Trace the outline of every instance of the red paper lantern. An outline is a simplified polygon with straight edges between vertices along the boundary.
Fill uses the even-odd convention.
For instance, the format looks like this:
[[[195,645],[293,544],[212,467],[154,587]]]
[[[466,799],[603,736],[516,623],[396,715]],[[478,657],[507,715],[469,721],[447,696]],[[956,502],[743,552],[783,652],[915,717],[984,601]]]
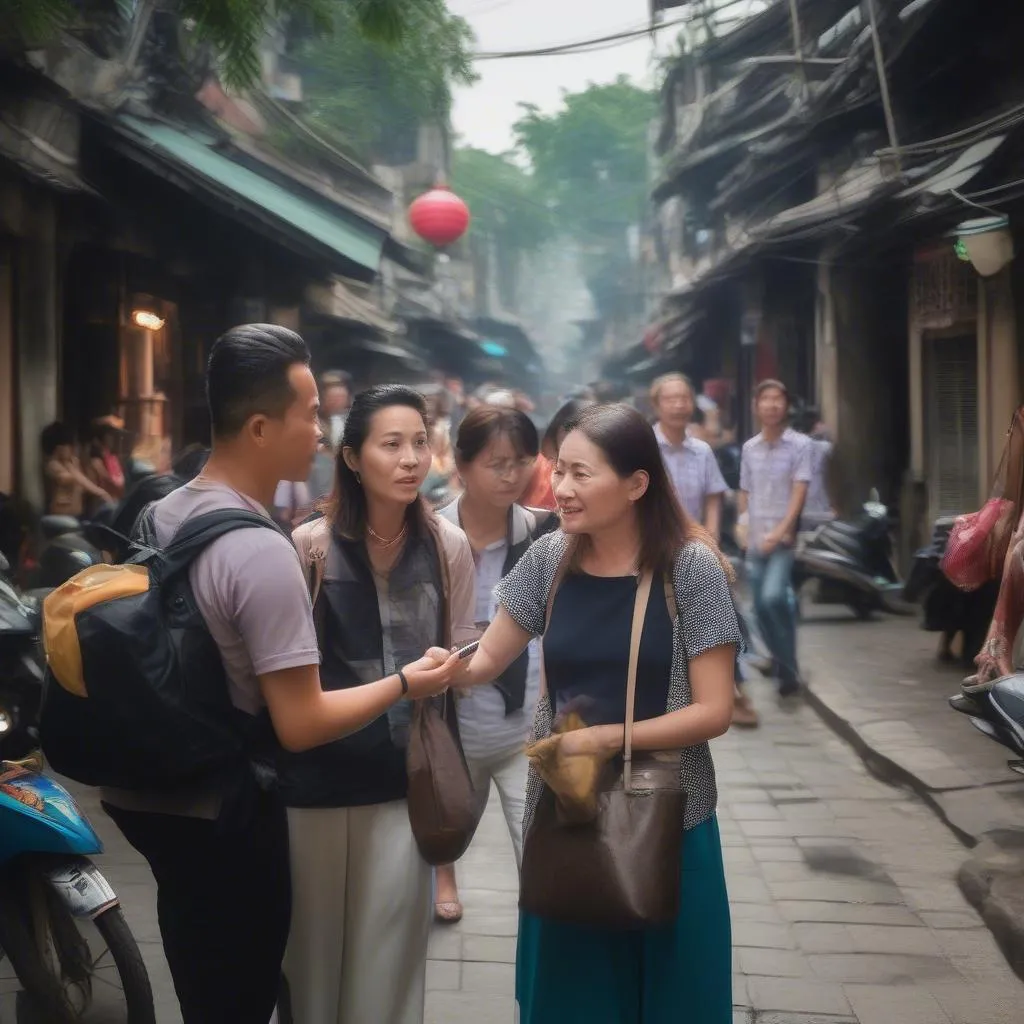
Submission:
[[[465,202],[444,186],[437,186],[413,201],[409,208],[408,215],[410,224],[417,235],[436,247],[449,245],[461,238],[468,228],[470,221],[470,211]]]

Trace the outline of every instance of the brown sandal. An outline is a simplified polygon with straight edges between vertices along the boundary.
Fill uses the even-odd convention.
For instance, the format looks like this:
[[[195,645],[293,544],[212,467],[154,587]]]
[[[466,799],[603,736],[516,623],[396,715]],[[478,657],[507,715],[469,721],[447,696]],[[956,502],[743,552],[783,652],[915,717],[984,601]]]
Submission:
[[[443,901],[435,903],[435,918],[439,923],[450,924],[458,923],[463,918],[463,906],[459,900]]]

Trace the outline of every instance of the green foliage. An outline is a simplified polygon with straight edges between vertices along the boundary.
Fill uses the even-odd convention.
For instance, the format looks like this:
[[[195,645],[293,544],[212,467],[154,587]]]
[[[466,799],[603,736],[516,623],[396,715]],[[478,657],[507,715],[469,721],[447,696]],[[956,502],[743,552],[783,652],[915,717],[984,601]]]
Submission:
[[[450,115],[453,85],[475,81],[469,50],[474,36],[465,20],[449,13],[444,0],[388,0],[380,4],[380,18],[370,18],[370,0],[333,0],[333,30],[329,37],[314,38],[295,56],[302,66],[307,116],[326,135],[347,140],[349,147],[362,158],[412,162],[418,126],[426,120],[446,124]],[[396,17],[404,28],[396,38],[388,32]],[[376,36],[365,35],[368,24],[378,30]]]
[[[594,246],[604,239],[623,245],[625,228],[641,220],[648,197],[647,163],[648,127],[656,111],[654,94],[635,86],[626,76],[620,76],[613,84],[591,85],[580,93],[564,93],[562,108],[551,114],[543,114],[533,105],[523,105],[524,116],[513,126],[518,146],[529,158],[539,187],[552,199],[555,213],[563,229]]]
[[[5,39],[19,39],[29,44],[38,44],[48,39],[57,31],[73,19],[74,11],[68,0],[0,0],[0,34]]]
[[[557,227],[581,248],[587,283],[602,314],[624,309],[636,296],[629,278],[631,265],[627,252],[627,230],[643,221],[648,203],[648,130],[657,106],[654,94],[635,85],[623,75],[610,84],[592,85],[578,93],[564,93],[562,108],[548,115],[531,105],[523,105],[524,116],[513,126],[519,150],[530,160],[537,191],[545,196]]]
[[[432,6],[428,0],[386,0],[176,0],[182,17],[191,20],[196,39],[209,45],[221,56],[224,82],[231,87],[245,87],[256,81],[260,73],[259,48],[267,24],[276,16],[300,15],[316,32],[330,32],[335,8],[345,11],[350,29],[382,46],[401,45],[421,6]],[[5,38],[19,39],[30,46],[43,43],[74,23],[77,11],[71,0],[0,0],[0,30]],[[94,10],[108,9],[132,17],[132,8],[123,0],[90,0],[89,6]]]
[[[452,171],[452,188],[471,206],[474,228],[494,238],[499,248],[521,252],[533,250],[553,235],[554,227],[552,215],[538,194],[533,176],[517,165],[508,154],[498,155],[470,147],[460,147],[454,153]]]

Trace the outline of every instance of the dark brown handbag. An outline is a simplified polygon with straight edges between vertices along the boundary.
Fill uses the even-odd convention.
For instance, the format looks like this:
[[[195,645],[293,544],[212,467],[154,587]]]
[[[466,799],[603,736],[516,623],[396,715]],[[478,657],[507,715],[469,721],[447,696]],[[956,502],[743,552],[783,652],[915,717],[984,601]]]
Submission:
[[[469,847],[480,819],[479,799],[472,783],[457,730],[457,715],[453,695],[449,692],[437,697],[416,701],[414,708],[407,752],[408,810],[411,828],[421,855],[426,862],[434,866],[455,863]]]
[[[435,866],[453,863],[466,851],[474,835],[482,813],[481,801],[473,785],[458,731],[458,719],[454,695],[449,690],[443,694],[415,702],[406,757],[408,784],[407,802],[411,829],[421,855],[427,863]],[[447,596],[451,591],[449,568],[444,547],[433,519],[427,521],[435,542],[443,578],[444,607],[442,613],[445,647],[451,646],[451,627]]]
[[[407,801],[411,829],[422,858],[432,866],[454,863],[467,849],[474,835],[482,813],[481,803],[473,785],[460,740],[454,696],[449,692],[414,702],[406,759],[408,780]],[[442,617],[445,647],[450,646],[450,620],[447,597],[450,592],[450,579],[444,547],[432,520],[427,521],[435,543],[443,577],[443,600]],[[319,618],[317,603],[323,580],[326,556],[324,552],[309,550],[309,587],[315,618]]]
[[[678,915],[682,845],[686,796],[681,786],[678,752],[633,756],[632,743],[640,643],[653,577],[647,570],[640,579],[634,605],[628,667],[622,772],[617,775],[609,768],[609,779],[599,794],[597,817],[584,825],[561,822],[554,794],[546,785],[525,838],[519,907],[538,916],[594,928],[637,929],[671,922]]]

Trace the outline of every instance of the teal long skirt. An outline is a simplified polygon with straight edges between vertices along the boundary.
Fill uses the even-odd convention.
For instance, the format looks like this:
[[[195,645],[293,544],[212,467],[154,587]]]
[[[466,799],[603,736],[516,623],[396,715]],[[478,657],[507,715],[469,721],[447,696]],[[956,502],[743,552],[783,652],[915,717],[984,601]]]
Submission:
[[[516,973],[516,994],[520,1024],[732,1024],[731,926],[719,830],[714,817],[685,833],[682,856],[680,913],[673,924],[639,931],[605,931],[561,923],[522,912],[520,918]]]

